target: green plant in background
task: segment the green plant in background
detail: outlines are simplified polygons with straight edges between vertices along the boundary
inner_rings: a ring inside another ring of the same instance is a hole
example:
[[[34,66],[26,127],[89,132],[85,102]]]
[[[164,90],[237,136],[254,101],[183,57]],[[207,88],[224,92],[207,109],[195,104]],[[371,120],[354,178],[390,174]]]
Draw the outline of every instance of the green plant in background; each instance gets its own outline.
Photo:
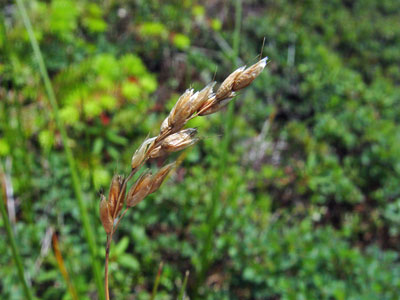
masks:
[[[32,293],[29,287],[25,277],[24,270],[21,257],[18,250],[18,247],[15,240],[14,234],[12,230],[7,212],[5,198],[2,196],[6,194],[5,187],[6,186],[5,181],[4,174],[2,169],[0,169],[0,184],[2,188],[0,192],[0,209],[3,221],[4,226],[6,230],[7,238],[10,244],[10,246],[15,265],[16,265],[18,275],[20,282],[23,287],[25,298],[30,300],[33,299]]]
[[[76,163],[71,150],[68,145],[68,137],[64,125],[59,116],[59,110],[57,102],[50,79],[48,75],[40,49],[34,34],[33,29],[22,0],[16,0],[17,5],[25,26],[28,32],[29,37],[39,68],[45,87],[48,98],[51,105],[58,129],[60,131],[62,140],[64,145],[64,149],[67,159],[72,182],[73,189],[78,203],[79,211],[82,222],[83,228],[90,252],[94,278],[97,285],[97,291],[100,299],[104,298],[104,292],[102,288],[98,262],[97,262],[95,241],[94,234],[91,228],[89,217],[85,206],[78,175],[76,167]]]
[[[84,200],[93,222],[98,259],[104,259],[103,247],[106,239],[97,215],[99,191],[106,188],[114,174],[126,173],[124,164],[147,135],[159,126],[184,89],[191,85],[197,91],[210,81],[222,81],[234,64],[255,63],[261,42],[265,38],[264,52],[272,58],[268,68],[232,108],[234,118],[223,181],[219,187],[221,139],[226,139],[224,117],[194,118],[187,126],[201,128],[207,135],[188,152],[166,186],[135,207],[136,213],[126,215],[114,237],[118,241],[110,253],[110,284],[115,298],[162,299],[176,298],[182,292],[193,299],[196,293],[207,299],[396,299],[400,277],[398,273],[399,197],[398,181],[399,49],[399,1],[346,1],[294,3],[290,1],[242,1],[240,22],[235,21],[238,1],[88,1],[34,0],[25,2],[60,108],[60,118],[65,124],[78,172]],[[72,298],[69,285],[74,286],[79,299],[93,299],[97,289],[93,279],[89,253],[83,233],[63,143],[44,89],[26,30],[13,1],[1,1],[0,53],[0,160],[11,187],[7,198],[11,227],[15,234],[26,277],[30,279],[32,293],[42,299]],[[20,299],[23,293],[8,244],[0,240],[0,295],[6,299]],[[208,216],[214,199],[219,199],[217,226],[210,226]],[[238,23],[240,27],[240,51],[236,62],[232,62],[236,48]],[[210,251],[204,251],[204,239],[210,231],[212,236]],[[71,282],[66,281],[59,263],[60,254]],[[160,261],[164,263],[161,277],[156,277]],[[220,197],[212,196],[215,185],[221,190]],[[160,168],[164,160],[156,159],[152,163]],[[58,252],[51,237],[58,237]],[[188,269],[191,274],[185,284],[184,275]],[[153,289],[158,279],[158,288],[154,296]],[[2,222],[0,231],[6,233]]]

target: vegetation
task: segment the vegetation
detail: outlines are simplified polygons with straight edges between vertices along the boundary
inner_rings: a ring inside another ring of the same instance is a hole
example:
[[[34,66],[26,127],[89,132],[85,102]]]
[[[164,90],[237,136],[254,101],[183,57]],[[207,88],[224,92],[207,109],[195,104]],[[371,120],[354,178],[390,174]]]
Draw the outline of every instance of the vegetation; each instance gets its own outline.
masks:
[[[2,299],[20,299],[29,294],[40,299],[97,299],[103,296],[96,277],[96,266],[104,263],[106,238],[99,216],[99,193],[107,191],[114,174],[129,174],[132,154],[147,136],[157,135],[159,126],[187,87],[199,90],[213,80],[221,82],[239,65],[257,63],[260,52],[270,58],[268,66],[225,112],[188,121],[187,127],[199,128],[201,138],[197,145],[171,157],[167,162],[178,159],[177,166],[161,189],[133,208],[119,225],[109,257],[111,299],[173,299],[186,296],[192,299],[396,299],[400,285],[399,245],[400,223],[400,150],[399,121],[400,5],[399,1],[287,1],[134,1],[43,0],[19,1],[25,4],[59,109],[58,117],[51,103],[52,99],[39,71],[40,62],[16,3],[7,0],[0,3],[0,155],[2,187],[8,219],[0,218],[0,232],[5,238],[0,240],[0,294]],[[166,163],[165,158],[154,158],[146,164],[155,171]],[[75,165],[78,180],[72,178]],[[7,238],[15,239],[16,248]]]

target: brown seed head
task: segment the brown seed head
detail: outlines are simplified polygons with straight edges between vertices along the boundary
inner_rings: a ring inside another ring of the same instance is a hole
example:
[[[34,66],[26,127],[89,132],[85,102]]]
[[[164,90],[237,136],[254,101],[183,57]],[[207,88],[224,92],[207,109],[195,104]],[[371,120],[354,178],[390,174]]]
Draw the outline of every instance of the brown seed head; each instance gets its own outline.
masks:
[[[126,186],[123,191],[121,189],[123,185],[124,177],[120,175],[114,175],[110,186],[109,196],[108,200],[110,212],[112,216],[117,215],[121,210],[123,206],[125,199],[125,194]],[[118,208],[116,208],[119,196],[122,192],[122,195],[119,203]]]
[[[232,92],[231,93],[228,98],[225,99],[218,102],[216,102],[206,109],[202,111],[199,115],[202,116],[204,116],[212,114],[224,108],[228,103],[232,101],[235,94],[236,93]]]
[[[211,94],[207,100],[205,102],[202,107],[198,110],[198,114],[200,115],[209,108],[215,103],[216,103],[216,101],[215,94]]]
[[[162,168],[153,176],[152,181],[152,185],[150,190],[149,193],[150,194],[158,190],[161,185],[171,170],[172,169],[175,167],[175,163],[172,163],[167,165]]]
[[[192,145],[197,142],[198,139],[194,137],[197,133],[197,129],[193,128],[187,128],[189,129],[182,130],[176,133],[169,136],[162,142],[161,147],[164,150],[168,152],[174,152],[182,150]]]
[[[174,132],[176,132],[182,128],[185,124],[187,120],[190,115],[190,101],[194,91],[193,89],[187,89],[183,95],[181,95],[177,102],[171,111],[169,116],[168,119],[168,125],[170,129]]]
[[[109,203],[107,201],[105,196],[103,195],[101,195],[100,208],[100,218],[103,226],[107,234],[110,234],[112,230],[113,226],[113,221],[109,207]]]
[[[155,158],[166,155],[168,153],[160,146],[159,146],[155,148],[149,153],[149,158]]]
[[[266,57],[261,60],[248,68],[238,76],[236,78],[234,82],[232,87],[233,91],[237,91],[246,87],[257,77],[258,77],[265,67],[268,59],[268,57]]]
[[[228,97],[231,92],[232,92],[232,88],[235,82],[236,78],[242,74],[245,69],[245,66],[242,66],[229,75],[223,82],[219,88],[216,93],[216,101],[220,101]]]
[[[190,110],[191,108],[190,115],[192,115],[196,112],[206,103],[208,99],[212,97],[213,91],[213,87],[215,86],[216,82],[211,82],[204,88],[199,92],[192,96],[192,98],[190,104]]]
[[[169,129],[169,116],[166,118],[165,118],[161,125],[160,132],[161,134],[165,132]]]
[[[153,137],[153,138],[146,139],[142,144],[136,151],[132,158],[132,160],[131,165],[132,169],[136,168],[141,165],[144,160],[146,157],[146,153],[148,149],[152,147],[155,142],[156,138],[157,137]]]
[[[187,89],[185,93],[181,95],[169,114],[167,118],[162,122],[160,130],[160,137],[169,130],[169,134],[174,133],[180,130],[185,124],[187,120],[190,113],[190,107],[189,103],[193,94],[193,89]]]
[[[128,207],[132,207],[136,205],[142,201],[148,194],[151,188],[152,184],[152,176],[151,172],[147,171],[140,176],[136,182],[131,188],[128,193],[127,198],[127,205]]]

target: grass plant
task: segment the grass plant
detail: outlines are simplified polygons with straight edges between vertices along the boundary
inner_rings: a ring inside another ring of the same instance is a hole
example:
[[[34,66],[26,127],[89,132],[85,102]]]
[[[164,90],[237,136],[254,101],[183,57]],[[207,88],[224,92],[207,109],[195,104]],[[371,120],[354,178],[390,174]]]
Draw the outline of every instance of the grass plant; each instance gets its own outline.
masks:
[[[104,299],[104,294],[101,276],[100,267],[97,261],[97,253],[94,233],[90,225],[90,221],[84,201],[76,164],[72,151],[68,145],[68,136],[63,122],[59,115],[59,110],[58,105],[52,84],[49,77],[40,48],[34,33],[33,28],[24,4],[22,0],[16,0],[17,6],[28,34],[29,38],[39,70],[41,76],[44,83],[45,89],[51,106],[56,123],[62,139],[72,181],[73,188],[78,205],[86,241],[89,247],[92,268],[100,299]]]
[[[113,236],[120,222],[130,208],[136,206],[148,195],[157,191],[169,173],[174,168],[175,163],[167,164],[153,175],[146,169],[126,193],[127,185],[130,180],[145,164],[149,159],[168,156],[170,153],[182,150],[192,145],[198,141],[197,134],[197,129],[193,128],[182,129],[188,121],[198,116],[205,116],[218,112],[230,103],[239,91],[248,86],[262,71],[265,67],[267,62],[267,56],[248,68],[244,66],[237,69],[227,77],[214,94],[213,89],[217,82],[212,82],[200,91],[196,92],[192,89],[188,89],[182,94],[166,119],[162,122],[159,135],[145,140],[133,155],[131,163],[131,171],[127,177],[120,175],[115,175],[111,183],[108,198],[101,194],[100,209],[100,217],[107,236],[105,263],[105,281],[106,300],[110,299],[109,286],[109,254]]]
[[[6,199],[3,199],[3,191],[5,195],[5,191],[3,188],[0,192],[0,210],[3,220],[6,231],[7,237],[9,241],[11,250],[12,252],[12,256],[16,265],[17,273],[18,273],[18,277],[23,287],[23,291],[26,299],[31,300],[33,299],[32,293],[30,288],[27,283],[21,257],[19,253],[17,245],[15,239],[8,216],[5,203],[6,203]],[[0,168],[0,187],[3,186],[3,182],[4,174]]]

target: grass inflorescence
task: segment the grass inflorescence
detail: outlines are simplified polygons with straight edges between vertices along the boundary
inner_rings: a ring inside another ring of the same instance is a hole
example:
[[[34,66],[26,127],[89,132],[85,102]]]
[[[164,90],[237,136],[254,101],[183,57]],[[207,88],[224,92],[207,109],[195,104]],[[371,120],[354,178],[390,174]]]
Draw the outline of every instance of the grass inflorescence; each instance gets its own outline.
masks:
[[[267,63],[267,56],[248,68],[244,66],[237,69],[226,78],[214,93],[216,82],[212,82],[200,91],[196,92],[192,89],[186,90],[179,98],[166,119],[163,121],[158,135],[145,140],[133,155],[131,163],[131,171],[127,177],[120,175],[115,175],[111,183],[108,198],[101,194],[100,209],[100,218],[107,235],[105,266],[105,281],[106,299],[110,299],[108,283],[108,273],[109,253],[113,235],[121,221],[129,209],[140,203],[146,196],[157,191],[169,173],[174,168],[175,162],[166,165],[153,174],[146,169],[127,192],[127,185],[130,180],[144,165],[150,159],[168,155],[173,152],[182,150],[192,145],[198,141],[197,134],[197,129],[193,128],[184,129],[185,124],[190,120],[198,116],[205,116],[218,112],[229,104],[234,98],[237,92],[243,89],[252,83],[264,69]]]

